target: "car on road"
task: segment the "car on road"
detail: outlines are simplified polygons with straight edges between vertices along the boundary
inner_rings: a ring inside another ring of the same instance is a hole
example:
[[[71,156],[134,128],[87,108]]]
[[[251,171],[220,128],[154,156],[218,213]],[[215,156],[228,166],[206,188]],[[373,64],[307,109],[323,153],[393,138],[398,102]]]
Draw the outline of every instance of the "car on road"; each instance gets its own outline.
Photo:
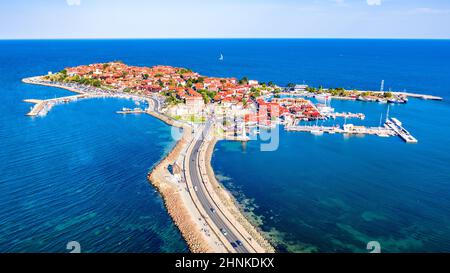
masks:
[[[225,229],[221,228],[220,230],[223,235],[226,236],[228,235],[227,231]]]
[[[231,244],[233,248],[237,248],[238,246],[235,242],[231,242]]]
[[[196,186],[194,186],[194,190],[197,192],[198,191],[198,187]]]
[[[216,210],[214,208],[210,208],[210,209],[212,213],[216,213]]]
[[[243,245],[242,241],[238,240],[237,239],[236,244],[239,246],[243,246]]]

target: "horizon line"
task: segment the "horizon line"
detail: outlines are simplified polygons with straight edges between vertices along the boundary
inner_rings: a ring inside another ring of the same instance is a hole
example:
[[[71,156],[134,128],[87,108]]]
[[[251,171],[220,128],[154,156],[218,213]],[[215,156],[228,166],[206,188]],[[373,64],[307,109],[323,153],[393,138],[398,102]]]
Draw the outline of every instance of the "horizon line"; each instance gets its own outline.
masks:
[[[450,40],[450,37],[446,38],[414,38],[400,37],[396,38],[388,37],[169,37],[147,38],[135,38],[131,37],[127,38],[119,37],[114,37],[108,38],[104,37],[94,38],[85,38],[82,37],[78,38],[0,38],[0,41],[38,41],[77,40],[315,40],[313,39],[322,40]]]

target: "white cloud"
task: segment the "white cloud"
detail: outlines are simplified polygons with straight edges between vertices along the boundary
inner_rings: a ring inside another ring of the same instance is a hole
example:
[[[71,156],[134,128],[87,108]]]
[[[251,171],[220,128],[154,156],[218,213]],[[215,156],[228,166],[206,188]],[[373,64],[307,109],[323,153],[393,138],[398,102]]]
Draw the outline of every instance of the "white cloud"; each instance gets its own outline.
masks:
[[[80,6],[81,4],[81,0],[66,0],[67,5],[72,6]]]
[[[366,0],[368,5],[371,6],[380,6],[382,4],[382,0]]]

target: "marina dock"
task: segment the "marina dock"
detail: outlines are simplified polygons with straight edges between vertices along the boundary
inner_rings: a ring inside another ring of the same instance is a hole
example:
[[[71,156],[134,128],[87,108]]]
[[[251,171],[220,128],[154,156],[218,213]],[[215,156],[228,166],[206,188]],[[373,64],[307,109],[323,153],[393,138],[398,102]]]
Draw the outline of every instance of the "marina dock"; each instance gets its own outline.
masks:
[[[394,92],[390,92],[394,95],[425,100],[433,100],[440,101],[444,100],[444,98],[437,96],[425,94],[416,93],[404,92]],[[304,97],[308,98],[315,97],[316,94],[307,92],[281,92],[280,95],[282,95],[294,97]],[[330,96],[331,99],[342,100],[355,100],[358,98],[354,97]],[[385,93],[381,91],[359,90],[354,90],[359,94],[366,92],[369,92],[375,94]]]
[[[365,115],[361,113],[330,113],[328,114],[324,114],[324,116],[335,119],[338,118],[353,119],[351,118],[365,120]]]
[[[353,126],[343,128],[339,126],[330,127],[332,126],[292,126],[287,128],[286,127],[286,131],[307,132],[314,134],[321,134],[325,133],[330,134],[344,134],[361,135],[365,135],[390,136],[396,135],[390,129],[383,127],[375,127]]]
[[[390,118],[392,119],[387,120],[385,126],[389,128],[393,131],[406,142],[409,143],[417,143],[418,141],[417,139],[410,134],[407,130],[403,128],[402,124],[399,120],[395,118]]]
[[[403,140],[408,143],[416,143],[419,141],[411,135],[407,130],[402,127],[402,123],[395,118],[391,118],[386,121],[384,127],[374,127],[356,126],[352,124],[347,124],[342,127],[337,125],[338,126],[319,126],[315,125],[313,126],[301,125],[286,126],[285,129],[287,131],[302,132],[307,132],[311,133],[315,135],[323,135],[324,133],[331,134],[361,135],[375,135],[380,137],[384,137],[399,136]]]

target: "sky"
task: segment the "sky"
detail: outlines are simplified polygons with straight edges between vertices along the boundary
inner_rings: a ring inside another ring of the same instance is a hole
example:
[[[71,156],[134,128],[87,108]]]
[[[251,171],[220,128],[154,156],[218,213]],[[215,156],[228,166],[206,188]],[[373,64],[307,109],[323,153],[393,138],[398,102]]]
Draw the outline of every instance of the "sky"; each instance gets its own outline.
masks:
[[[262,0],[86,0],[0,0],[0,39],[24,39],[129,38],[423,38],[450,39],[450,0]]]

